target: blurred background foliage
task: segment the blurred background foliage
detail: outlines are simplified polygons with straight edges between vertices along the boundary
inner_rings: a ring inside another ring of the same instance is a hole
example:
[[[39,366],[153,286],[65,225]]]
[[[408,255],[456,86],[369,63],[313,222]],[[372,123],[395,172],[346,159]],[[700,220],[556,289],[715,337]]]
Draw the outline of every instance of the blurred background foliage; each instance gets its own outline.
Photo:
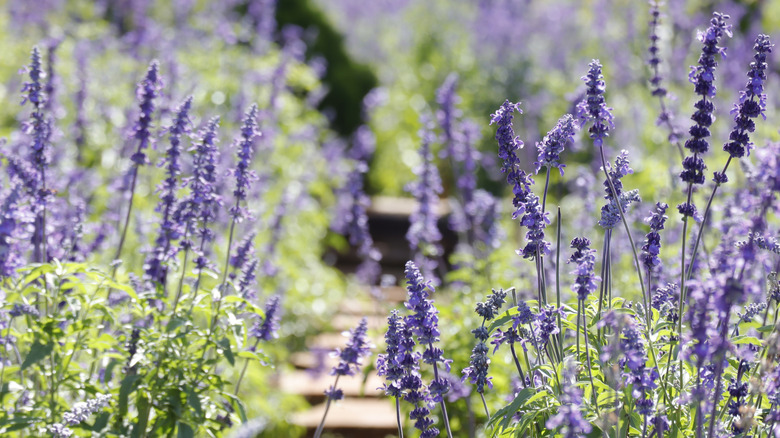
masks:
[[[305,349],[304,338],[327,327],[328,317],[341,302],[363,292],[323,258],[328,246],[344,248],[347,242],[329,231],[335,189],[342,184],[346,166],[339,154],[360,124],[369,123],[378,144],[365,182],[371,195],[406,196],[404,188],[414,178],[411,169],[418,165],[420,119],[437,113],[436,92],[450,73],[458,74],[459,110],[481,128],[480,185],[499,195],[507,192],[495,154],[494,128],[488,126],[489,116],[504,100],[522,101],[523,115],[515,118],[515,129],[526,145],[523,154],[530,170],[536,154],[535,144],[583,95],[582,77],[591,58],[602,59],[609,105],[614,108],[616,129],[608,144],[613,156],[621,149],[628,149],[635,172],[623,180],[627,188],[640,188],[644,204],[631,212],[640,219],[658,199],[673,205],[683,197],[675,180],[681,163],[663,128],[654,126],[660,108],[648,89],[648,4],[633,0],[278,0],[168,0],[0,0],[0,137],[8,140],[6,148],[21,147],[20,124],[27,114],[18,107],[23,77],[16,72],[28,63],[31,47],[56,45],[58,90],[55,116],[59,132],[53,144],[62,151],[57,165],[65,172],[81,163],[90,168],[85,185],[92,185],[90,219],[95,222],[116,220],[118,176],[127,170],[136,86],[151,58],[159,59],[165,84],[159,127],[169,123],[172,108],[190,94],[194,95],[195,126],[215,115],[222,116],[223,170],[232,165],[231,143],[242,111],[256,101],[263,112],[257,166],[261,181],[250,205],[257,219],[242,225],[244,234],[255,229],[259,249],[271,239],[268,225],[279,205],[296,198],[282,218],[284,232],[275,259],[279,275],[260,278],[261,298],[281,289],[287,294],[280,342],[267,348],[274,363],[283,363],[290,352]],[[711,1],[667,0],[660,30],[663,73],[678,127],[686,132],[694,98],[687,71],[700,52],[695,30],[705,27],[713,9],[732,15],[734,37],[724,43],[732,54],[720,64],[719,102],[733,102],[743,84],[753,38],[760,30],[780,41],[780,0]],[[503,220],[508,239],[476,268],[491,275],[454,271],[442,309],[442,326],[445,353],[455,359],[454,371],[465,367],[473,341],[468,332],[479,323],[471,308],[494,287],[516,286],[522,295],[532,288],[526,277],[532,270],[513,254],[521,239],[506,213]],[[561,206],[565,217],[586,218],[591,224],[602,202],[582,194],[585,186],[600,187],[596,157],[581,136],[565,154],[566,176],[552,174],[551,204]],[[153,236],[154,187],[160,177],[144,171],[137,193],[138,223],[128,247],[136,259],[124,264],[139,267]],[[767,123],[759,123],[758,139],[778,141],[779,64],[771,61]],[[298,399],[258,391],[248,403],[257,414],[295,411],[304,404]],[[78,90],[87,92],[83,112],[88,123],[82,144],[77,143]],[[248,380],[261,387],[276,370],[257,369]],[[444,159],[439,167],[445,178],[445,197],[453,191],[453,183]],[[615,289],[631,280],[629,269],[616,269]],[[279,422],[271,436],[290,436],[297,432]],[[717,123],[713,138],[724,139],[731,123]],[[466,418],[464,401],[455,404],[453,418]],[[728,120],[730,105],[720,104],[715,115]],[[629,254],[623,241],[620,264],[629,267]],[[715,145],[713,162],[722,162],[725,154]],[[362,103],[371,90],[370,112]],[[664,248],[676,257],[676,246]],[[498,367],[511,367],[506,359]]]

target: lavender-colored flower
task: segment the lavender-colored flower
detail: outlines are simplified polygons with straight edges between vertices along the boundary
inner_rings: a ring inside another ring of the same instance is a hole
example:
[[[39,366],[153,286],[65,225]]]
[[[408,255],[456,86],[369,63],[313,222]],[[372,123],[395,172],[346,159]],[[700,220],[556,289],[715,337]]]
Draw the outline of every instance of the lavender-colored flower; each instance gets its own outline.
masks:
[[[486,383],[492,390],[492,377],[487,377],[490,361],[487,355],[489,349],[485,342],[489,338],[489,334],[485,326],[485,322],[493,319],[498,313],[500,309],[506,301],[506,293],[501,289],[497,291],[494,289],[492,294],[488,296],[486,301],[477,303],[475,311],[483,320],[480,328],[472,331],[479,342],[473,349],[470,359],[470,366],[462,370],[463,376],[462,380],[469,378],[470,382],[477,385],[477,392],[483,393]]]
[[[268,341],[277,337],[278,325],[281,311],[280,306],[281,299],[278,295],[274,295],[267,300],[265,310],[265,316],[262,318],[257,320],[250,331],[249,335],[259,340]]]
[[[257,268],[258,268],[258,259],[254,258],[246,262],[241,270],[241,274],[238,283],[238,288],[239,296],[248,300],[254,300],[257,296],[255,288]]]
[[[506,174],[507,183],[513,187],[513,204],[515,208],[512,218],[517,218],[525,214],[525,206],[533,181],[521,168],[517,151],[523,147],[523,143],[515,135],[512,124],[513,124],[514,110],[521,114],[520,103],[512,103],[507,100],[491,117],[491,126],[494,122],[498,125],[495,137],[498,143],[499,151],[498,155],[502,160],[502,173]]]
[[[416,254],[415,258],[426,272],[427,275],[433,279],[433,271],[437,265],[436,259],[441,255],[442,251],[440,242],[442,237],[437,225],[438,217],[436,210],[439,200],[439,195],[442,191],[441,180],[430,149],[435,136],[426,126],[421,133],[422,140],[420,148],[422,163],[415,171],[418,178],[416,182],[409,185],[406,189],[417,199],[417,207],[410,217],[410,225],[406,237],[412,250]]]
[[[136,151],[131,157],[131,161],[137,166],[148,164],[148,160],[144,152],[152,143],[154,138],[151,132],[155,108],[154,100],[159,97],[162,84],[159,74],[159,64],[156,60],[151,62],[147,72],[144,78],[138,85],[136,92],[140,111],[134,127],[134,138],[138,140],[138,146]]]
[[[333,387],[335,386],[330,386],[329,388],[324,391],[324,396],[325,395],[327,399],[335,401],[343,400],[344,396],[343,390]]]
[[[234,272],[230,274],[231,278],[235,278],[236,275],[235,270],[241,269],[254,257],[255,253],[254,243],[255,233],[251,233],[241,241],[235,251],[230,257],[230,264],[234,270]]]
[[[72,409],[63,414],[63,422],[70,426],[75,426],[87,420],[93,414],[98,412],[108,405],[112,397],[106,394],[97,394],[95,398],[91,399],[86,402],[80,402],[73,405]]]
[[[158,188],[160,199],[156,211],[161,214],[160,228],[155,243],[155,248],[147,257],[144,268],[147,279],[164,287],[168,270],[167,262],[174,257],[179,248],[171,243],[180,237],[184,230],[185,223],[178,221],[179,217],[174,214],[177,207],[177,193],[180,185],[179,178],[181,171],[180,157],[182,150],[181,139],[190,132],[190,123],[189,114],[193,98],[189,97],[177,109],[172,126],[167,129],[171,146],[167,149],[165,157],[160,164],[166,168],[166,178]]]
[[[16,302],[11,309],[8,314],[12,317],[18,317],[24,315],[28,315],[36,318],[40,316],[38,309],[34,306],[29,304],[24,303],[20,304]]]
[[[549,418],[545,424],[546,428],[553,430],[561,427],[561,435],[566,438],[583,437],[592,430],[592,426],[584,418],[582,412],[582,392],[576,385],[575,370],[566,367],[564,373],[565,384],[562,384],[561,403],[556,414]]]
[[[24,129],[32,138],[32,142],[30,150],[29,161],[36,169],[42,169],[48,167],[48,146],[49,132],[51,128],[48,120],[44,112],[47,103],[48,97],[45,91],[45,85],[42,81],[47,76],[42,68],[40,50],[35,46],[32,51],[30,64],[25,70],[29,74],[30,82],[25,82],[21,91],[26,94],[22,101],[23,105],[28,102],[32,105],[33,109],[30,122],[24,125]]]
[[[740,322],[744,322],[748,323],[753,321],[753,319],[767,308],[767,303],[763,302],[757,303],[750,303],[744,307],[744,314],[737,312]]]
[[[213,240],[214,234],[208,225],[217,218],[217,208],[221,203],[221,199],[216,189],[217,165],[218,150],[216,146],[219,123],[219,117],[214,117],[208,122],[206,127],[198,134],[199,140],[190,150],[195,152],[193,173],[191,177],[183,179],[183,184],[189,187],[190,192],[187,198],[183,201],[181,213],[183,221],[188,224],[188,231],[196,232],[201,238],[200,246],[195,249],[196,253],[195,264],[198,271],[206,268],[209,264],[205,252],[207,242]],[[185,238],[185,247],[190,245],[189,240]]]
[[[559,333],[559,330],[557,324],[557,318],[560,314],[562,318],[564,315],[563,308],[557,308],[551,305],[548,305],[541,308],[536,316],[534,323],[534,327],[535,333],[540,342],[539,348],[543,348],[547,343],[552,335]]]
[[[660,51],[658,44],[659,38],[657,31],[659,24],[660,13],[658,0],[650,0],[650,13],[652,17],[650,24],[650,45],[648,51],[650,55],[648,63],[651,67],[653,72],[653,76],[650,80],[652,88],[652,95],[662,97],[666,95],[667,91],[661,84],[662,79],[659,68],[661,61],[658,56]]]
[[[527,259],[534,260],[539,256],[543,256],[550,252],[550,243],[544,240],[545,235],[544,230],[550,222],[548,212],[544,212],[538,196],[531,192],[526,195],[526,201],[524,207],[525,213],[521,219],[521,224],[529,229],[526,235],[526,245],[522,251],[518,250],[517,253]]]
[[[625,214],[631,204],[642,201],[637,190],[625,191],[623,189],[622,178],[629,174],[633,173],[633,169],[629,165],[628,152],[625,150],[621,150],[620,154],[616,157],[614,169],[608,169],[608,174],[613,186],[606,179],[603,184],[605,188],[605,194],[604,198],[609,202],[602,207],[599,225],[606,229],[612,229],[621,221],[620,208]],[[613,195],[611,187],[614,187],[615,193],[619,201],[619,207]]]
[[[48,429],[51,434],[53,438],[68,438],[72,437],[74,432],[71,429],[60,423],[56,423],[49,426]]]
[[[669,218],[664,214],[669,206],[665,203],[659,202],[649,216],[645,220],[650,226],[650,231],[646,236],[642,249],[641,259],[648,271],[652,271],[661,264],[659,256],[661,244],[659,231],[663,229],[665,221]]]
[[[594,59],[589,65],[589,73],[581,79],[586,82],[587,87],[586,92],[587,96],[577,106],[577,110],[581,128],[587,123],[593,122],[588,131],[596,147],[602,147],[604,138],[608,137],[609,130],[614,128],[613,116],[610,108],[606,106],[605,99],[603,95],[606,89],[604,79],[602,73],[602,66],[599,60]]]
[[[444,82],[436,93],[436,100],[440,108],[437,114],[438,122],[442,129],[444,149],[442,151],[442,158],[458,156],[456,149],[456,141],[455,124],[462,113],[455,107],[460,100],[456,91],[458,84],[458,75],[455,73],[450,73],[446,78]]]
[[[15,181],[0,205],[0,278],[11,277],[16,274],[16,269],[23,265],[24,261],[22,256],[23,252],[19,246],[20,242],[17,238],[23,226],[20,220],[25,217],[26,206],[21,204],[24,189],[20,182]]]
[[[538,150],[538,161],[534,163],[537,175],[543,165],[548,168],[557,167],[563,176],[565,165],[559,162],[560,154],[566,146],[572,143],[577,128],[574,118],[569,113],[559,119],[555,127],[536,145]]]
[[[236,182],[234,191],[235,205],[230,208],[230,212],[235,222],[240,222],[249,215],[246,207],[241,206],[242,202],[246,200],[248,190],[251,182],[258,179],[256,173],[250,169],[253,153],[253,147],[254,139],[261,134],[257,130],[257,126],[258,106],[253,104],[245,114],[240,132],[240,137],[236,139],[236,144],[238,161],[235,169],[231,170]]]
[[[386,347],[386,353],[377,355],[377,372],[379,376],[385,376],[386,383],[383,387],[386,394],[390,396],[399,397],[402,395],[401,379],[405,373],[402,363],[403,357],[401,353],[403,339],[404,321],[397,310],[393,310],[388,318],[388,329],[385,335]]]
[[[691,118],[695,123],[689,130],[691,136],[685,143],[685,147],[693,154],[683,160],[683,170],[680,175],[682,180],[690,185],[704,184],[704,177],[703,172],[706,167],[700,155],[708,151],[709,145],[707,139],[710,135],[709,128],[715,120],[713,113],[715,107],[711,99],[715,97],[716,89],[714,83],[717,64],[716,55],[725,53],[725,49],[718,46],[719,41],[723,35],[731,36],[730,25],[725,24],[729,16],[715,12],[711,21],[711,26],[704,32],[699,34],[699,39],[703,44],[698,66],[692,66],[689,80],[695,85],[695,92],[702,98],[694,104],[696,111]],[[686,202],[678,205],[678,210],[684,217],[696,215],[695,207],[692,203]]]
[[[677,284],[673,283],[668,283],[664,286],[659,287],[651,299],[651,307],[659,311],[662,317],[665,317],[668,322],[674,323],[678,320],[677,307],[679,296],[679,290]]]
[[[375,149],[375,137],[368,126],[362,125],[354,135],[352,146],[348,154],[354,161],[354,167],[348,175],[345,187],[339,191],[340,202],[332,226],[335,231],[347,235],[351,245],[357,247],[357,252],[362,261],[355,273],[363,283],[371,285],[376,283],[381,272],[379,264],[382,256],[375,246],[369,228],[367,210],[370,206],[371,202],[364,190],[363,183],[364,177],[368,170],[368,162]]]
[[[566,263],[576,263],[576,269],[571,273],[577,276],[575,282],[572,286],[572,291],[577,294],[578,300],[583,301],[598,288],[598,282],[602,280],[599,276],[595,275],[595,263],[596,251],[590,248],[590,242],[587,238],[581,237],[572,239],[571,248],[575,249],[575,251]]]
[[[765,110],[766,106],[766,96],[763,92],[765,82],[767,78],[766,73],[767,65],[766,60],[768,53],[771,53],[773,45],[767,35],[761,34],[756,38],[754,47],[755,53],[754,60],[750,65],[750,70],[747,74],[749,79],[744,90],[740,92],[739,102],[731,112],[734,116],[735,126],[729,137],[730,141],[724,144],[723,150],[729,153],[731,158],[741,158],[746,152],[749,157],[752,144],[748,135],[755,130],[755,124],[753,120],[760,115],[766,120]],[[725,174],[716,172],[715,178],[718,183],[724,182]]]
[[[356,329],[344,334],[349,336],[346,348],[337,350],[335,354],[341,361],[331,370],[331,375],[355,375],[363,363],[363,358],[369,355],[372,345],[367,336],[367,322],[366,318],[362,318]]]

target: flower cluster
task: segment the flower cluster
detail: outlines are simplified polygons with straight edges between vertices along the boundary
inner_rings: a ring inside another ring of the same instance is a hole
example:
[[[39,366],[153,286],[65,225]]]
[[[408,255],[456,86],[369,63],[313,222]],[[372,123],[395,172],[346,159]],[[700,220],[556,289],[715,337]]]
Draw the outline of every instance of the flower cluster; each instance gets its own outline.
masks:
[[[279,326],[280,313],[281,313],[280,305],[281,299],[279,295],[274,295],[267,300],[264,312],[264,317],[256,320],[252,328],[249,333],[249,335],[259,340],[265,341],[269,341],[277,337],[277,333]]]
[[[170,145],[161,164],[166,170],[166,177],[157,189],[160,194],[160,200],[156,210],[161,216],[160,227],[153,251],[148,255],[145,265],[145,274],[147,279],[155,284],[165,286],[168,269],[167,262],[176,255],[179,248],[172,243],[183,234],[185,223],[177,221],[182,218],[174,213],[177,208],[177,193],[179,189],[179,175],[181,171],[180,157],[182,152],[181,137],[189,134],[191,123],[189,117],[193,98],[189,97],[177,109],[173,124],[168,129]]]
[[[367,319],[363,317],[355,329],[343,333],[349,337],[346,348],[337,350],[334,355],[339,358],[339,363],[331,370],[331,375],[344,376],[351,376],[356,374],[363,363],[363,358],[370,355],[370,351],[373,346],[367,336]]]
[[[566,165],[559,163],[560,155],[566,146],[572,143],[577,128],[574,118],[569,113],[559,119],[555,127],[536,145],[538,150],[538,161],[534,163],[537,175],[543,165],[549,168],[555,167],[560,170],[562,176],[564,172],[563,169]]]
[[[562,387],[561,404],[557,413],[549,418],[544,426],[551,430],[561,428],[561,435],[568,438],[581,437],[588,433],[592,430],[592,425],[583,417],[582,398],[582,392],[577,386],[575,382],[576,372],[570,367],[566,367],[564,371],[565,383]]]
[[[725,49],[717,45],[723,35],[731,36],[731,26],[726,24],[729,15],[714,13],[710,27],[704,32],[699,33],[699,40],[703,43],[702,52],[699,59],[698,66],[692,66],[689,78],[694,85],[695,91],[702,98],[694,104],[696,110],[691,118],[695,122],[689,132],[691,136],[685,143],[685,147],[693,154],[686,157],[683,161],[683,170],[680,174],[681,180],[691,185],[699,185],[704,183],[704,171],[706,167],[700,155],[708,151],[709,144],[707,139],[710,135],[710,127],[714,121],[714,106],[712,99],[716,94],[715,79],[715,70],[717,66],[716,55],[725,53]],[[690,201],[678,205],[679,212],[685,217],[697,215],[695,207]]]
[[[155,99],[159,97],[162,84],[159,73],[159,65],[157,61],[153,61],[149,67],[145,77],[138,85],[136,93],[139,104],[139,112],[137,120],[134,127],[134,137],[138,142],[137,150],[131,157],[131,161],[137,166],[148,164],[148,159],[144,151],[153,143],[153,136],[151,132],[153,119],[155,110]]]
[[[653,271],[656,267],[660,266],[661,262],[659,257],[661,244],[659,231],[663,230],[665,221],[669,218],[664,214],[668,208],[667,204],[659,201],[651,213],[645,220],[650,226],[650,231],[646,236],[645,241],[642,247],[642,252],[641,259],[646,268],[649,272]]]
[[[575,263],[577,268],[571,273],[576,275],[575,283],[572,286],[572,290],[577,296],[580,301],[585,300],[589,295],[595,291],[601,278],[595,274],[595,261],[596,251],[590,248],[590,240],[583,237],[578,237],[571,240],[571,248],[576,250],[571,256],[567,263]]]
[[[433,159],[433,155],[430,148],[434,138],[433,134],[426,126],[421,133],[422,140],[420,148],[420,155],[423,163],[415,170],[418,180],[406,188],[417,199],[417,207],[410,217],[410,226],[406,235],[407,240],[415,254],[415,259],[420,268],[434,281],[433,272],[437,265],[437,259],[442,253],[440,242],[442,237],[438,227],[438,215],[436,211],[439,201],[439,195],[443,190],[441,180]]]
[[[604,198],[609,202],[602,207],[599,225],[606,229],[612,229],[620,222],[621,218],[619,207],[625,214],[631,204],[642,201],[637,190],[623,191],[622,178],[633,173],[628,156],[627,150],[621,150],[620,154],[616,157],[614,169],[608,169],[609,180],[605,180],[603,184],[605,188],[605,194]],[[615,193],[619,202],[616,201],[611,188],[614,187]]]
[[[763,92],[765,82],[767,78],[766,73],[767,65],[766,60],[767,54],[771,52],[773,47],[768,36],[761,34],[756,38],[754,46],[755,53],[754,60],[750,65],[750,70],[747,74],[749,79],[744,90],[740,92],[739,102],[732,111],[734,115],[735,126],[729,137],[730,141],[724,144],[723,150],[729,153],[731,158],[740,158],[744,156],[746,151],[749,156],[752,145],[749,136],[755,129],[755,124],[752,119],[757,118],[760,114],[766,120],[766,96]],[[718,172],[715,176],[715,181],[719,183],[725,182],[725,174]]]
[[[462,370],[463,380],[468,378],[471,383],[477,385],[477,392],[483,393],[485,384],[492,389],[492,377],[488,377],[488,372],[490,360],[487,356],[489,349],[485,343],[489,338],[489,332],[485,326],[485,322],[493,320],[505,302],[506,294],[503,290],[493,290],[493,294],[489,295],[487,301],[477,303],[476,309],[476,313],[484,319],[480,327],[472,331],[478,342],[473,349],[470,359],[470,366]]]
[[[599,60],[593,60],[589,65],[589,73],[581,78],[586,84],[586,98],[577,104],[577,114],[582,128],[587,122],[593,122],[588,130],[595,146],[600,147],[603,145],[604,138],[608,137],[610,129],[614,129],[613,116],[611,112],[612,109],[606,106],[606,102],[603,94],[607,91],[602,73],[602,66]]]
[[[254,139],[261,134],[257,130],[258,107],[254,103],[245,114],[242,123],[240,138],[236,139],[238,163],[232,172],[235,178],[235,188],[233,192],[235,200],[235,205],[230,208],[230,212],[235,222],[240,222],[249,215],[246,207],[241,207],[242,201],[246,200],[248,190],[251,182],[257,179],[257,175],[250,167],[254,151],[253,150]]]
[[[498,143],[499,150],[498,154],[503,163],[501,171],[506,174],[507,183],[513,187],[513,204],[515,208],[513,219],[524,215],[528,194],[532,193],[530,187],[533,181],[521,168],[517,151],[523,147],[523,143],[515,134],[513,128],[513,119],[515,110],[521,115],[520,103],[511,103],[507,99],[498,110],[492,115],[490,124],[497,124],[496,139]]]

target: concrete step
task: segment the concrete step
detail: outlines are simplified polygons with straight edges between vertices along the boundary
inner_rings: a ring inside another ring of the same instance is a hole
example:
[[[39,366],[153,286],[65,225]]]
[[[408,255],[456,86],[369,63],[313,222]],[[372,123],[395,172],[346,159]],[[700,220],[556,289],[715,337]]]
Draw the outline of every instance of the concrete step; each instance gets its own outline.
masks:
[[[328,433],[339,434],[345,437],[383,438],[389,435],[397,435],[397,419],[394,405],[390,398],[381,399],[349,398],[331,403],[326,420],[324,432]],[[321,421],[325,408],[325,403],[321,403],[304,412],[293,415],[291,423],[308,428],[308,436],[311,437]]]
[[[281,392],[300,395],[310,400],[324,400],[324,391],[334,384],[335,376],[330,376],[330,368],[316,377],[307,371],[293,371],[282,373],[277,383]],[[363,381],[363,375],[347,376],[340,376],[338,384],[338,388],[344,392],[345,397],[359,397],[363,396],[369,398],[384,397],[383,391],[379,389],[384,383],[383,378],[373,372],[368,374],[366,381]]]

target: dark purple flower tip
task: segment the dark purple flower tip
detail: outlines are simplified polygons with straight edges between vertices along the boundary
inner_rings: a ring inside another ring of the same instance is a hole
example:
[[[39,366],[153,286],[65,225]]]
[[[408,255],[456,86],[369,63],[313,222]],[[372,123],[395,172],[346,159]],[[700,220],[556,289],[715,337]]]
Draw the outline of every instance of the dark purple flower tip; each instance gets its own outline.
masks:
[[[155,60],[150,63],[149,68],[144,78],[138,85],[136,91],[137,100],[139,101],[139,113],[134,128],[134,138],[138,140],[138,147],[135,153],[131,156],[131,160],[137,166],[148,164],[148,160],[144,151],[153,141],[153,136],[151,132],[155,108],[154,100],[159,97],[162,86],[162,82],[159,76],[159,63]]]
[[[599,60],[593,60],[589,65],[589,73],[581,78],[586,82],[586,96],[577,106],[577,114],[580,121],[580,127],[584,127],[586,123],[593,122],[588,131],[596,146],[601,148],[604,138],[608,137],[608,131],[614,128],[613,116],[611,112],[611,108],[607,107],[604,95],[606,88],[602,72],[602,66]]]
[[[343,399],[344,398],[344,394],[342,390],[332,386],[330,387],[324,391],[325,396],[329,399],[334,401],[338,401]]]

